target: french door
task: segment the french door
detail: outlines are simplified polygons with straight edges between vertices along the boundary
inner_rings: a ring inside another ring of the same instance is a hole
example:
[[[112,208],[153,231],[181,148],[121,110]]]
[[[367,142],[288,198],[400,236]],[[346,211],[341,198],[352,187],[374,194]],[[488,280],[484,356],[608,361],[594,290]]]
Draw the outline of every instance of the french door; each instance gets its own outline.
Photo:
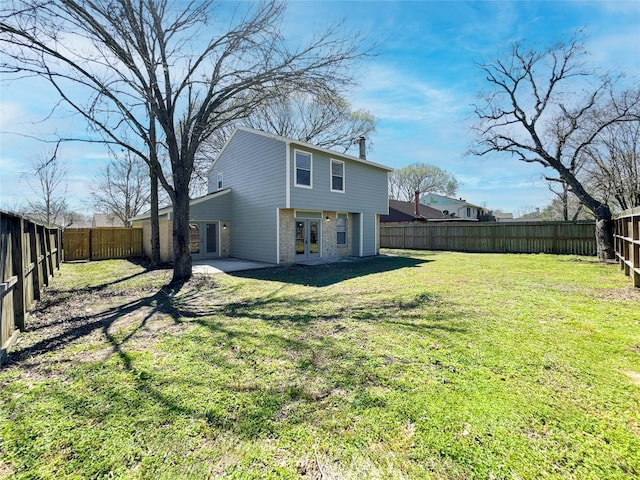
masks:
[[[302,219],[300,220],[296,220],[295,233],[295,251],[297,259],[320,257],[320,220]]]
[[[218,222],[213,223],[196,223],[190,224],[190,251],[194,259],[210,258],[219,256],[218,251]]]

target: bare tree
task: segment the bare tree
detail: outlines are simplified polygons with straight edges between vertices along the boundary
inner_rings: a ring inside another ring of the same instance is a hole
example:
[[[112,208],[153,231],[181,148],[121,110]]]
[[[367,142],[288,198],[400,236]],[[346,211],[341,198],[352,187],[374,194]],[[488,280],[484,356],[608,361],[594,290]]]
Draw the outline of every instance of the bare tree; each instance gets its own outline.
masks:
[[[345,153],[359,148],[358,139],[363,136],[368,139],[367,148],[371,148],[372,143],[370,139],[376,128],[376,120],[371,113],[365,110],[353,110],[349,102],[339,95],[331,95],[322,94],[317,96],[304,92],[295,92],[289,95],[278,96],[257,107],[251,115],[221,129],[204,144],[201,150],[194,173],[194,184],[197,188],[198,193],[206,191],[206,174],[212,162],[217,156],[235,127],[244,126],[313,144],[325,148]]]
[[[375,131],[376,123],[375,118],[366,110],[352,110],[350,103],[340,96],[323,94],[318,96],[313,96],[300,91],[290,95],[278,97],[258,107],[255,112],[243,122],[246,126],[313,144],[324,148],[336,150],[345,153],[356,146],[360,137],[368,137]]]
[[[568,189],[558,189],[554,192],[557,196],[552,200],[550,204],[543,208],[540,216],[545,221],[569,221],[573,222],[582,221],[593,220],[593,216]]]
[[[67,209],[67,181],[68,167],[58,158],[59,142],[51,153],[37,158],[32,163],[32,167],[27,176],[27,182],[35,196],[27,201],[30,216],[47,225],[65,223],[64,216]]]
[[[459,187],[459,183],[452,174],[436,166],[423,163],[415,163],[393,171],[389,179],[389,195],[391,199],[409,201],[413,200],[415,193],[439,193],[445,195],[455,195]]]
[[[599,199],[576,175],[577,165],[583,161],[587,150],[607,128],[618,123],[637,121],[640,104],[640,90],[617,93],[614,79],[597,75],[585,62],[586,53],[582,44],[575,39],[567,44],[562,43],[543,51],[528,50],[522,44],[515,44],[508,55],[495,61],[479,65],[491,88],[482,105],[476,106],[475,111],[479,120],[475,127],[476,141],[471,150],[475,155],[486,155],[490,153],[507,153],[521,161],[540,164],[551,169],[595,216],[597,252],[599,259],[614,258],[612,213],[609,205]]]
[[[165,0],[138,0],[48,1],[14,0],[0,9],[0,42],[5,54],[1,67],[5,71],[42,76],[52,84],[67,106],[80,115],[108,141],[147,159],[170,197],[173,208],[173,282],[191,277],[192,266],[189,248],[189,187],[196,154],[203,142],[220,128],[237,119],[247,117],[255,108],[274,96],[297,91],[334,94],[353,81],[353,62],[363,57],[358,36],[348,35],[340,24],[322,32],[304,44],[296,47],[284,38],[280,28],[286,6],[283,2],[272,0],[255,3],[221,4],[213,17],[215,1],[176,3]],[[165,168],[144,151],[156,149],[150,137],[150,123],[159,125],[159,141],[167,153],[169,166]],[[139,142],[129,140],[131,131]],[[228,17],[223,15],[230,9],[234,9]]]
[[[628,122],[611,125],[604,129],[596,141],[585,149],[586,169],[586,177],[603,202],[611,202],[615,210],[624,210],[635,207],[640,206],[640,122]]]
[[[104,169],[95,180],[91,193],[96,209],[101,212],[113,215],[119,219],[126,225],[130,225],[130,219],[140,213],[149,206],[151,195],[149,177],[149,168],[144,161],[130,152],[127,151],[119,155],[112,153],[111,157]]]

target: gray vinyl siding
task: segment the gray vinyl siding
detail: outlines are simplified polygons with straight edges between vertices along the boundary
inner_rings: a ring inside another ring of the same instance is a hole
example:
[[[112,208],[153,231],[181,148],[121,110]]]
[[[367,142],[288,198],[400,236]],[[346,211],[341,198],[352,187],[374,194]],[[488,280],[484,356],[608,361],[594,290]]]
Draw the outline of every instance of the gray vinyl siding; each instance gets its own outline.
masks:
[[[278,209],[288,208],[301,210],[350,213],[354,219],[362,218],[362,232],[352,231],[355,240],[362,237],[362,254],[366,256],[376,254],[376,214],[388,214],[388,190],[387,171],[383,168],[314,149],[307,145],[301,146],[257,132],[238,130],[227,144],[208,175],[209,193],[217,192],[217,174],[223,173],[223,189],[230,189],[229,193],[191,207],[191,218],[195,221],[223,220],[229,222],[230,242],[230,256],[274,263],[278,262]],[[295,149],[312,154],[312,188],[295,187]],[[344,193],[331,191],[330,158],[344,162]],[[294,242],[294,237],[280,238],[280,242]],[[289,148],[289,176],[286,168],[287,148]],[[290,201],[287,205],[287,189]]]
[[[361,214],[357,213],[351,214],[352,221],[351,226],[352,226],[351,230],[352,240],[352,256],[360,256],[360,242],[361,230],[360,226],[361,218]]]
[[[292,174],[290,179],[291,195],[291,207],[298,209],[318,209],[347,212],[366,212],[384,214],[388,214],[388,187],[387,172],[379,167],[358,162],[338,155],[332,156],[324,152],[298,147],[294,143],[291,147],[290,161]],[[312,167],[313,189],[295,187],[295,172],[294,149],[312,153]],[[344,192],[331,192],[330,158],[344,161]]]
[[[218,197],[190,206],[190,222],[205,221],[229,220],[231,215],[231,192],[230,192]]]
[[[332,156],[324,152],[295,146],[291,146],[291,207],[297,209],[322,209],[326,211],[348,212],[352,213],[353,223],[353,251],[356,256],[359,251],[359,242],[362,241],[362,256],[368,256],[377,255],[377,214],[388,214],[388,178],[387,171],[374,165],[370,165],[337,155]],[[295,187],[294,183],[295,175],[294,148],[312,153],[312,189]],[[330,162],[331,158],[344,161],[344,192],[331,192]],[[362,230],[360,233],[360,221],[362,221]]]
[[[217,173],[223,173],[224,188],[230,188],[231,192],[223,197],[228,197],[230,214],[227,218],[230,222],[230,256],[273,263],[277,263],[277,208],[285,206],[285,143],[280,140],[245,131],[239,130],[229,142],[210,172],[208,177],[211,194],[217,188]]]
[[[362,256],[372,256],[377,254],[376,247],[376,215],[371,213],[363,216],[363,249]]]

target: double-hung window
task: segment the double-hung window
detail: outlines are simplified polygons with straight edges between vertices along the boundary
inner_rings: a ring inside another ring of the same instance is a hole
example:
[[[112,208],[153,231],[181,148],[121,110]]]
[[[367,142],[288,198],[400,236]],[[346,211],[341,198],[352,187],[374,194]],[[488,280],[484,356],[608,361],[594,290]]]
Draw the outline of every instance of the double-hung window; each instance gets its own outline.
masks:
[[[347,214],[339,214],[336,223],[336,227],[337,235],[336,242],[338,246],[347,246]]]
[[[223,173],[218,173],[217,176],[217,189],[218,191],[223,189]]]
[[[295,186],[312,188],[312,157],[310,153],[295,151]]]
[[[337,160],[331,159],[331,192],[345,192],[345,184],[344,180],[345,166],[344,162]]]

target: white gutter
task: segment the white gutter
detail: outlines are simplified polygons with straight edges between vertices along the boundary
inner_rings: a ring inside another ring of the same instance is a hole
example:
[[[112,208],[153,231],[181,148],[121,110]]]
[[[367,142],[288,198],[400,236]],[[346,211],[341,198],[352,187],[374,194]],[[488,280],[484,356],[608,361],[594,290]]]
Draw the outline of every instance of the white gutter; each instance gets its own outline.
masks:
[[[286,150],[285,157],[285,163],[286,161],[285,169],[286,175],[285,173],[286,178],[285,191],[285,208],[290,208],[291,184],[291,159],[290,157],[291,143],[286,141],[285,146]]]

